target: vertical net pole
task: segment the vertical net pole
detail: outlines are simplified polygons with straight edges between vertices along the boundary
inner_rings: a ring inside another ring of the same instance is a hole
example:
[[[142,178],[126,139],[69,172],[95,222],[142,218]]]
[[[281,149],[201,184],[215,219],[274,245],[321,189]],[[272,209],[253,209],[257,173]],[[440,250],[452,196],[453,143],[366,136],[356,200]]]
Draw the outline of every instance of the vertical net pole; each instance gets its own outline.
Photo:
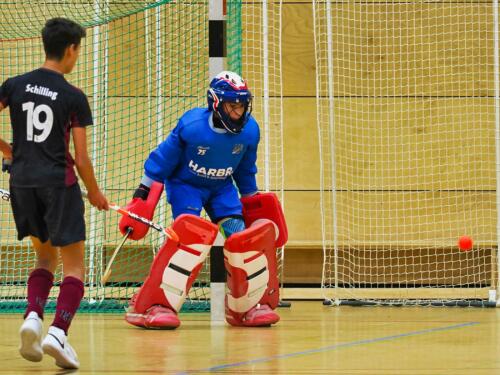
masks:
[[[160,144],[165,139],[164,132],[164,109],[163,105],[164,99],[164,94],[163,90],[165,82],[164,77],[164,68],[162,58],[163,54],[162,47],[165,41],[163,39],[161,29],[162,11],[162,7],[157,7],[155,10],[155,45],[156,59],[155,63],[156,89],[156,125],[157,123],[156,132],[156,144]],[[167,208],[165,199],[161,199],[158,206],[159,219],[161,223],[166,222],[166,214]],[[161,244],[164,239],[162,234],[157,233],[155,237],[152,237],[152,244],[153,252],[156,248],[155,243],[161,246]]]
[[[496,260],[497,262],[496,277],[493,281],[493,286],[496,286],[495,291],[495,296],[490,296],[490,300],[493,299],[496,303],[499,295],[500,281],[499,283],[500,275],[500,258],[499,254],[500,244],[500,169],[500,93],[499,70],[500,57],[499,56],[499,40],[498,17],[498,0],[493,0],[494,28],[494,87],[495,109],[495,139],[496,161],[496,192],[497,214],[497,239]]]
[[[332,21],[331,0],[326,0],[327,39],[327,51],[328,81],[328,109],[329,111],[328,115],[330,139],[335,140],[334,104],[334,89],[333,80],[334,76],[333,65],[333,50]],[[337,198],[336,170],[335,144],[332,140],[331,147],[331,179],[332,183],[331,187],[332,201],[332,214],[334,257],[334,270],[335,288],[339,287],[338,286],[338,241],[337,212],[336,208]]]
[[[269,56],[268,9],[268,4],[267,0],[263,0],[262,5],[262,37],[263,69],[262,73],[263,75],[262,80],[263,88],[263,119],[265,148],[264,157],[264,187],[265,191],[269,191],[270,187],[270,128],[269,101]]]
[[[101,64],[100,55],[100,26],[93,27],[93,42],[92,46],[93,56],[93,102],[94,128],[92,134],[92,154],[91,159],[95,167],[98,168],[96,161],[98,160],[99,138],[99,122],[101,118],[100,110],[101,106],[100,99],[101,99],[100,74],[100,68]],[[89,248],[88,283],[92,289],[96,283],[95,258],[96,255],[97,239],[96,233],[97,229],[97,209],[91,206],[89,232],[95,235],[90,235],[88,247]],[[95,23],[99,22],[100,16],[100,0],[94,0]]]
[[[213,78],[215,75],[224,70],[225,59],[227,54],[226,45],[226,5],[224,0],[209,0],[209,79]],[[210,303],[211,319],[212,323],[217,324],[224,321],[225,317],[225,273],[223,253],[223,249],[224,239],[219,232],[210,255]]]

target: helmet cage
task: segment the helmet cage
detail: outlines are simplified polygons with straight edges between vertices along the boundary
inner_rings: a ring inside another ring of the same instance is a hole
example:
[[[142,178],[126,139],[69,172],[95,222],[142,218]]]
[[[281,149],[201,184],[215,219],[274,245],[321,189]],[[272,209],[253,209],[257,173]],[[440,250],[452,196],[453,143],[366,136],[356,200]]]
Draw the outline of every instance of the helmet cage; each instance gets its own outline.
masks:
[[[248,121],[252,111],[252,96],[250,92],[246,87],[246,83],[240,78],[236,74],[228,72],[228,73],[233,74],[240,79],[244,86],[236,86],[229,80],[219,76],[213,79],[207,93],[208,108],[214,111],[214,115],[219,119],[226,130],[234,135],[240,133]],[[223,103],[242,103],[244,106],[244,111],[240,118],[236,120],[231,119],[230,114],[225,112]]]

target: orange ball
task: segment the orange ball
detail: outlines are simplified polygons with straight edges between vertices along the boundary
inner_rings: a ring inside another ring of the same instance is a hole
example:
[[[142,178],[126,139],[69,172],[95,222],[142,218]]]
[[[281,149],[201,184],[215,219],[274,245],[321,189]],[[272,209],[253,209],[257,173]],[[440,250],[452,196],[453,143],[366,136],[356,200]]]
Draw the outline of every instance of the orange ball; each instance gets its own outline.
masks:
[[[462,251],[469,251],[471,250],[473,246],[473,242],[471,238],[471,237],[464,235],[465,236],[461,236],[458,241],[458,246],[461,252]]]

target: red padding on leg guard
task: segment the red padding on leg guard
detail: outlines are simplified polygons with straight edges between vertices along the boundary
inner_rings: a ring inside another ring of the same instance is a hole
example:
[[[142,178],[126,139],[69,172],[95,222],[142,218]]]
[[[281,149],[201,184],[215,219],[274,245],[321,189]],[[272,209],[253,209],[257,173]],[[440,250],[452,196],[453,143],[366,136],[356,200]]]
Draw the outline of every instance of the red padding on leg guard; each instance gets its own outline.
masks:
[[[178,312],[190,288],[198,273],[207,254],[217,235],[218,227],[210,222],[193,215],[182,214],[174,222],[172,227],[179,237],[180,243],[167,239],[157,254],[150,269],[150,273],[136,297],[135,304],[135,312],[143,313],[153,305],[160,305],[168,307]],[[185,251],[186,247],[191,248],[195,251]]]
[[[226,316],[229,322],[236,325],[244,320],[245,314],[258,304],[265,304],[274,310],[279,304],[279,282],[277,272],[277,265],[275,245],[275,230],[272,222],[264,219],[246,230],[234,234],[226,240],[224,247],[224,260],[228,275],[227,283],[230,291],[226,298]]]
[[[276,195],[271,192],[266,193],[262,193],[247,197],[242,197],[241,202],[243,206],[243,215],[247,228],[258,219],[267,219],[272,221],[278,228],[278,237],[276,240],[275,247],[281,247],[288,241],[288,235],[287,226],[281,205]]]

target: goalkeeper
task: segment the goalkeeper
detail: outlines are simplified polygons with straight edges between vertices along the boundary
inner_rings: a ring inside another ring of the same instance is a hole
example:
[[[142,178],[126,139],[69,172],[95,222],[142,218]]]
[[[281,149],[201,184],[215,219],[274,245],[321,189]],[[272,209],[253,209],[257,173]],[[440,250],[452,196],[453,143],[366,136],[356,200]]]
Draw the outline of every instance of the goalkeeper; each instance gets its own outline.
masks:
[[[127,209],[150,220],[165,184],[167,195],[175,220],[173,226],[180,239],[179,244],[168,239],[156,256],[149,275],[140,291],[133,299],[126,317],[126,322],[145,328],[172,329],[181,325],[177,314],[210,249],[219,229],[227,240],[225,246],[225,265],[228,272],[228,285],[230,290],[226,298],[226,319],[231,325],[246,326],[268,326],[277,322],[279,317],[274,310],[278,302],[278,282],[276,264],[276,239],[275,226],[268,220],[246,228],[238,192],[244,199],[258,199],[266,194],[257,195],[256,172],[257,149],[260,137],[258,124],[251,115],[252,97],[245,81],[236,73],[224,71],[214,77],[207,92],[208,108],[196,108],[186,112],[169,135],[149,156],[144,165],[144,175]],[[132,227],[131,239],[138,240],[146,235],[148,227],[124,216],[118,225],[123,235]],[[256,253],[246,246],[263,240],[258,246],[264,250]],[[199,217],[203,208],[211,219],[211,223]]]

